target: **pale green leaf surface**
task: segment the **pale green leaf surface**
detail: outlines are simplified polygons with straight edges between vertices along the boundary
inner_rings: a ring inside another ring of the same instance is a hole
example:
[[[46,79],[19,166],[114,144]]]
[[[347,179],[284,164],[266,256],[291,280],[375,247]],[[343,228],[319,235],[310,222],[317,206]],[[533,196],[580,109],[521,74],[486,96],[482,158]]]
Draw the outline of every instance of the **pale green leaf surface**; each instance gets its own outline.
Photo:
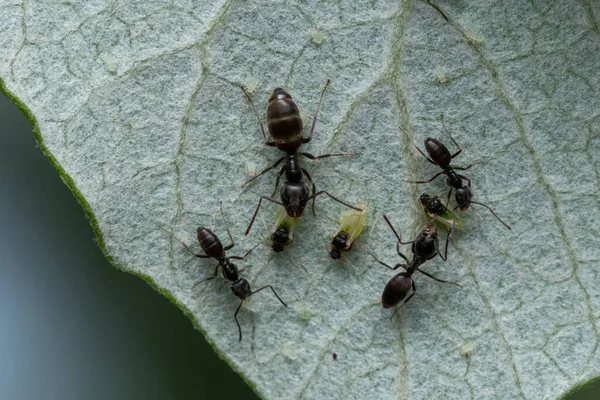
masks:
[[[505,398],[552,399],[599,374],[600,250],[598,222],[600,218],[600,3],[593,1],[439,1],[450,23],[424,1],[261,2],[257,1],[34,1],[0,0],[0,76],[7,90],[25,105],[37,121],[40,143],[87,208],[105,250],[117,266],[148,279],[186,310],[217,350],[265,399]],[[356,249],[344,264],[331,261],[326,250],[327,237],[336,229],[343,207],[323,197],[317,200],[317,219],[307,213],[299,223],[293,244],[280,256],[257,247],[244,274],[255,288],[271,283],[291,306],[285,310],[267,291],[256,295],[239,314],[245,339],[239,344],[233,315],[238,302],[219,278],[192,289],[193,282],[212,273],[215,262],[195,259],[156,226],[161,224],[191,244],[197,225],[212,227],[225,242],[226,234],[217,208],[221,199],[237,245],[229,254],[239,255],[269,234],[277,207],[265,206],[249,238],[242,235],[260,195],[271,193],[274,173],[243,190],[249,161],[263,168],[280,156],[275,149],[263,147],[256,119],[237,85],[247,83],[254,86],[255,101],[263,120],[269,92],[278,85],[287,88],[300,106],[307,126],[316,108],[319,94],[327,78],[331,79],[314,139],[305,149],[315,154],[336,151],[357,152],[358,157],[305,162],[319,186],[351,202],[370,200],[369,224],[359,241],[391,264],[400,261],[394,250],[394,238],[379,216],[386,211],[407,238],[416,235],[424,222],[417,199],[420,192],[447,193],[443,178],[419,188],[401,180],[426,178],[437,172],[410,145],[398,128],[405,127],[419,144],[425,136],[443,137],[439,113],[464,149],[456,165],[486,160],[469,171],[476,199],[492,206],[514,229],[507,232],[485,209],[474,206],[463,215],[465,229],[454,236],[448,263],[435,258],[425,269],[441,278],[463,283],[463,290],[416,276],[418,293],[391,323],[379,303],[381,290],[393,274]]]

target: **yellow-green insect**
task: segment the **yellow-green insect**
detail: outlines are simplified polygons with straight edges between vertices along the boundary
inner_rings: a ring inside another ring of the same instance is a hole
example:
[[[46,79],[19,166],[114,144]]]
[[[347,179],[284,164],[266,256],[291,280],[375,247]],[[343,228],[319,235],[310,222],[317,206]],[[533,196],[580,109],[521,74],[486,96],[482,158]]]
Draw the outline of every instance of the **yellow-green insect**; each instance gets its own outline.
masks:
[[[293,234],[299,218],[290,217],[283,206],[280,206],[277,212],[275,225],[271,234],[272,250],[278,253],[283,251],[285,246],[287,246],[293,239]]]
[[[420,196],[420,202],[424,211],[429,217],[433,219],[438,228],[445,228],[446,230],[453,229],[463,229],[463,222],[459,213],[451,211],[441,200],[438,196],[434,195],[432,196],[426,193],[425,193]]]
[[[369,206],[369,202],[359,202],[357,206],[364,211],[348,210],[343,216],[339,227],[335,234],[331,235],[331,245],[330,256],[334,259],[339,259],[341,256],[341,252],[350,250],[354,242],[358,237],[366,225],[367,210]]]

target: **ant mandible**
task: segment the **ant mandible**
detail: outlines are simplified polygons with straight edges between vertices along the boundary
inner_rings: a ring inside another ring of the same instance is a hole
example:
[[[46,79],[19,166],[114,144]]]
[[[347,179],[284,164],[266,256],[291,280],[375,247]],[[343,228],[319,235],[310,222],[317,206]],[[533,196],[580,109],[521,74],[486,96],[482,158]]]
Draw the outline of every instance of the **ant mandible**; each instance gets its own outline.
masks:
[[[226,230],[231,242],[228,246],[224,247],[216,234],[209,229],[204,227],[197,227],[197,238],[200,245],[205,254],[197,254],[184,242],[180,239],[176,238],[191,254],[198,258],[211,258],[217,260],[218,262],[213,275],[197,282],[191,287],[194,288],[201,283],[210,280],[215,279],[218,275],[219,268],[221,268],[221,272],[224,279],[231,284],[231,289],[234,295],[240,299],[241,301],[234,314],[239,333],[239,341],[242,341],[242,330],[237,316],[244,300],[268,287],[284,307],[288,306],[279,296],[271,285],[267,285],[256,290],[252,291],[249,282],[244,278],[239,278],[239,270],[235,264],[229,261],[233,259],[238,260],[244,260],[258,245],[250,249],[242,256],[233,256],[227,257],[225,252],[236,246],[228,227]],[[223,212],[221,205],[221,214]]]
[[[427,224],[415,240],[407,242],[403,242],[400,234],[399,235],[385,214],[384,219],[398,240],[396,246],[396,250],[399,256],[405,260],[405,264],[397,264],[393,267],[378,259],[371,251],[364,250],[369,254],[380,264],[393,271],[399,268],[404,268],[406,272],[402,272],[392,277],[385,287],[382,294],[382,308],[390,308],[396,306],[406,298],[402,304],[392,315],[389,319],[392,319],[396,312],[414,296],[416,292],[416,285],[411,276],[417,271],[438,282],[451,284],[463,287],[458,283],[442,280],[420,269],[422,264],[438,255],[445,261],[447,258],[447,246],[443,257],[439,250],[437,229],[431,224]],[[412,244],[411,250],[413,253],[413,257],[410,261],[400,250],[400,244]],[[408,298],[406,297],[412,288],[412,292]]]
[[[454,139],[446,128],[444,121],[443,114],[441,114],[441,119],[443,128],[446,133],[459,150],[452,155],[447,147],[438,140],[433,138],[427,137],[424,141],[425,147],[429,157],[414,143],[408,134],[404,129],[400,128],[404,133],[408,139],[419,152],[422,155],[431,163],[441,168],[442,170],[429,179],[422,181],[407,181],[405,182],[421,184],[424,183],[429,183],[441,175],[447,175],[446,184],[451,187],[448,193],[448,202],[453,189],[456,189],[455,198],[457,205],[453,210],[454,212],[458,207],[462,211],[467,210],[471,204],[476,204],[487,208],[507,229],[511,230],[511,227],[499,218],[497,214],[487,205],[472,200],[471,180],[465,176],[457,173],[457,170],[461,171],[470,169],[473,166],[481,162],[472,163],[466,167],[457,167],[450,164],[454,158],[458,156],[462,151],[461,147]],[[463,185],[463,179],[467,181],[467,185]]]
[[[314,117],[308,137],[303,137],[302,132],[303,126],[298,107],[289,94],[282,88],[274,89],[269,99],[267,110],[267,122],[269,133],[273,140],[268,139],[261,120],[248,93],[242,88],[259,122],[265,145],[275,147],[287,154],[252,178],[244,183],[244,186],[269,171],[275,168],[285,160],[285,164],[280,170],[277,176],[274,190],[271,196],[261,196],[259,202],[245,233],[247,235],[251,229],[263,199],[283,206],[290,217],[297,218],[301,216],[309,200],[313,199],[312,206],[313,215],[315,215],[315,200],[317,196],[324,194],[341,204],[358,211],[362,210],[346,203],[324,190],[316,192],[316,186],[308,171],[300,166],[298,154],[313,160],[336,156],[352,156],[352,153],[341,153],[325,154],[317,156],[304,152],[298,153],[298,149],[304,144],[311,141],[322,101],[330,80],[328,80],[321,94],[320,100]],[[274,199],[281,177],[285,172],[285,180],[280,192],[280,200]],[[312,195],[307,185],[303,180],[304,175],[312,185]]]

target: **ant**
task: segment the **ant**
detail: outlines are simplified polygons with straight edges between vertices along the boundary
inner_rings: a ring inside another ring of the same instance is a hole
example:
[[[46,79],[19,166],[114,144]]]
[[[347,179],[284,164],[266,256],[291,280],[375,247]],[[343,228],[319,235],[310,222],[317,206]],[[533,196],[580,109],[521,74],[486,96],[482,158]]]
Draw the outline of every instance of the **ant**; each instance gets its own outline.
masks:
[[[288,306],[279,296],[270,284],[253,291],[249,283],[245,278],[239,278],[239,271],[236,265],[229,260],[233,259],[238,260],[244,260],[258,245],[250,249],[242,256],[233,256],[227,257],[225,252],[236,246],[228,227],[226,228],[231,244],[224,247],[216,234],[209,229],[204,227],[197,227],[197,238],[200,245],[205,254],[197,254],[184,242],[180,239],[176,238],[191,254],[198,258],[212,258],[218,261],[214,275],[195,283],[192,287],[193,288],[203,282],[214,279],[218,276],[218,271],[221,267],[221,272],[224,279],[230,283],[233,294],[241,300],[241,301],[234,314],[239,333],[239,341],[242,341],[242,330],[237,316],[244,300],[248,298],[252,295],[265,289],[269,288],[281,303],[284,307]]]
[[[244,186],[269,171],[275,168],[285,161],[277,176],[274,190],[271,196],[261,196],[259,203],[244,234],[248,234],[264,199],[283,206],[288,215],[293,218],[299,218],[302,214],[308,201],[312,199],[312,211],[315,216],[315,200],[317,196],[324,194],[341,204],[358,211],[363,211],[344,202],[324,190],[316,192],[316,186],[308,171],[300,166],[298,155],[314,160],[336,156],[352,156],[352,153],[343,153],[325,154],[317,156],[304,152],[297,152],[301,145],[311,141],[322,101],[330,80],[327,81],[321,95],[308,137],[302,135],[303,126],[298,107],[289,94],[282,88],[274,89],[269,99],[267,110],[267,126],[272,140],[268,139],[261,120],[248,93],[241,87],[251,106],[258,120],[264,140],[265,145],[275,147],[286,153],[274,163],[244,183]],[[280,191],[280,200],[274,199],[281,177],[285,172],[285,181]],[[312,195],[307,184],[303,181],[304,175],[312,185]]]
[[[452,155],[447,147],[438,140],[433,138],[427,137],[424,141],[425,147],[429,157],[414,143],[406,131],[401,129],[416,149],[431,163],[441,168],[442,170],[429,179],[422,181],[405,181],[407,182],[420,184],[425,183],[429,183],[441,175],[446,175],[446,182],[450,189],[448,193],[448,202],[453,189],[456,189],[455,198],[457,205],[453,210],[454,211],[459,208],[463,211],[467,210],[471,204],[476,204],[487,208],[507,229],[511,230],[511,227],[499,218],[497,214],[487,205],[472,200],[471,180],[465,176],[458,174],[456,171],[468,170],[473,166],[481,162],[472,163],[466,167],[456,167],[451,165],[452,160],[462,152],[462,148],[454,139],[446,128],[444,121],[443,114],[441,114],[441,119],[444,130],[459,150]],[[467,181],[467,185],[463,185],[463,179]]]
[[[437,228],[431,224],[427,224],[415,240],[407,242],[403,242],[401,237],[391,223],[385,214],[384,219],[398,240],[396,245],[396,249],[399,256],[405,260],[405,264],[397,264],[393,267],[378,259],[371,251],[364,250],[369,254],[380,264],[393,271],[399,268],[404,268],[406,272],[402,272],[392,277],[385,287],[382,296],[382,304],[383,308],[390,308],[395,306],[404,300],[412,287],[412,293],[392,315],[390,321],[397,311],[415,295],[416,291],[416,285],[411,276],[417,271],[438,282],[451,284],[463,287],[458,283],[442,280],[420,269],[422,264],[438,255],[446,262],[447,256],[447,245],[444,257],[440,252],[437,237],[438,235]],[[413,257],[411,261],[400,251],[399,244],[412,244],[411,250],[413,253]]]

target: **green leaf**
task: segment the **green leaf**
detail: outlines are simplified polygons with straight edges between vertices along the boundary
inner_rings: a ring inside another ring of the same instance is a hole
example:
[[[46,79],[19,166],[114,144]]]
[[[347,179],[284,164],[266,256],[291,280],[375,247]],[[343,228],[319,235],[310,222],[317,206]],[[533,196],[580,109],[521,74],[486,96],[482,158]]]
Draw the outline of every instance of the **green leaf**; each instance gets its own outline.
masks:
[[[189,1],[73,1],[69,2],[0,0],[0,76],[6,89],[35,118],[38,141],[86,209],[104,250],[115,265],[145,278],[187,313],[216,349],[264,398],[388,399],[556,398],[599,374],[600,268],[600,179],[600,5],[592,0],[543,2],[510,1],[470,2],[438,2],[449,21],[424,1],[329,2]],[[269,92],[276,86],[287,88],[299,105],[307,126],[315,111],[324,81],[331,79],[313,141],[305,148],[312,153],[357,152],[357,157],[304,162],[320,187],[349,202],[370,201],[368,225],[358,242],[389,263],[399,263],[393,235],[379,216],[385,211],[408,239],[416,236],[425,221],[417,199],[423,190],[443,197],[447,191],[443,178],[419,187],[402,181],[427,178],[438,170],[419,155],[399,129],[403,126],[419,144],[429,135],[451,145],[442,130],[439,115],[444,112],[447,127],[465,150],[455,161],[458,166],[485,161],[469,170],[475,199],[489,205],[513,227],[509,232],[485,209],[474,205],[463,214],[464,229],[453,237],[448,261],[430,260],[423,269],[441,278],[462,283],[462,290],[417,275],[417,294],[391,321],[380,305],[380,293],[392,274],[356,247],[341,264],[329,259],[326,243],[346,209],[325,197],[317,199],[317,219],[307,212],[298,225],[293,243],[280,256],[261,246],[250,255],[244,274],[255,288],[271,283],[290,306],[284,309],[268,291],[255,294],[239,315],[245,339],[239,344],[233,314],[239,302],[219,279],[192,288],[193,283],[213,273],[215,261],[196,259],[157,226],[164,226],[199,251],[193,235],[197,226],[212,227],[226,244],[225,226],[229,226],[237,243],[229,255],[239,255],[268,236],[277,211],[274,204],[264,206],[249,237],[242,236],[260,195],[271,193],[275,172],[242,190],[249,164],[260,170],[281,156],[276,150],[263,146],[258,124],[238,85],[249,85],[263,121]],[[218,213],[222,199],[227,223]]]

